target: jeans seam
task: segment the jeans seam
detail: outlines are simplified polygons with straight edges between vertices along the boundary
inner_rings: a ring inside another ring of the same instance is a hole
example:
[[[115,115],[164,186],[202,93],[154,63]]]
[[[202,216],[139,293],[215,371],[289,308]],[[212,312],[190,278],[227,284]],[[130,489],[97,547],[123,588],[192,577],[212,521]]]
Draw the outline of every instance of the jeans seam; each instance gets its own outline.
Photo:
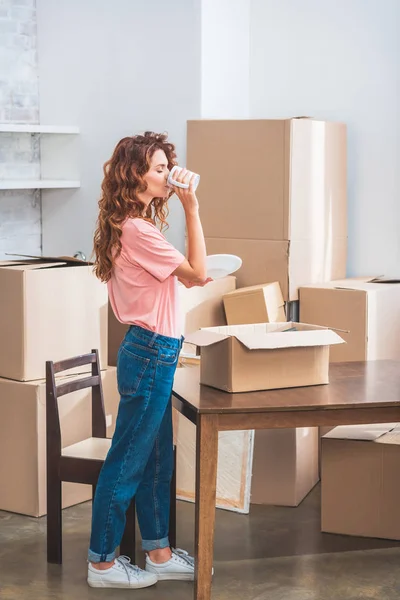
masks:
[[[152,390],[154,386],[154,382],[156,374],[156,366],[154,369],[154,376],[152,380],[151,385],[150,391],[147,397],[144,410],[139,421],[133,431],[131,439],[129,443],[128,450],[125,455],[124,459],[121,465],[120,472],[117,480],[115,484],[111,495],[110,502],[108,507],[107,518],[103,539],[101,550],[101,556],[104,556],[104,547],[108,541],[109,529],[111,513],[111,507],[114,499],[115,493],[121,479],[129,456],[130,457],[133,440],[134,435],[141,424],[150,401]]]
[[[158,483],[160,462],[159,461],[159,436],[157,435],[155,443],[156,445],[155,452],[156,450],[156,455],[155,474],[153,484],[153,498],[155,513],[154,518],[155,516],[155,521],[157,536],[157,540],[161,539],[160,538],[160,527],[159,510],[159,506],[158,501],[156,495],[156,488]]]

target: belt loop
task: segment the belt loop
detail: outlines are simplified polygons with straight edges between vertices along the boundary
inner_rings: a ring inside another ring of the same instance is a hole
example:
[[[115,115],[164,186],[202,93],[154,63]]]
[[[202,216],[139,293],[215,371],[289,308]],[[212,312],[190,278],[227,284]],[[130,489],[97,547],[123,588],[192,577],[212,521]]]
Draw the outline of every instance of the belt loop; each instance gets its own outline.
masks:
[[[149,343],[149,347],[153,347],[154,343],[156,340],[158,336],[159,335],[155,332],[154,332],[151,339]]]

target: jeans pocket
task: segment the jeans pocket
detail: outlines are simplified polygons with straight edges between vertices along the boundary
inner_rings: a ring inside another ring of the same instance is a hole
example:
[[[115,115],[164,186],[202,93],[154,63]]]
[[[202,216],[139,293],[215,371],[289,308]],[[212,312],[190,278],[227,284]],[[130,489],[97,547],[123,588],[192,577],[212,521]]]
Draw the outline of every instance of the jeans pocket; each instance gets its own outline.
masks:
[[[162,364],[167,366],[171,366],[175,365],[178,359],[179,351],[179,349],[167,348],[161,348],[159,351],[158,362]]]
[[[150,359],[139,355],[131,348],[127,349],[124,345],[121,345],[118,355],[117,364],[117,374],[118,390],[120,395],[133,395],[137,393],[141,382],[145,374],[150,362]]]

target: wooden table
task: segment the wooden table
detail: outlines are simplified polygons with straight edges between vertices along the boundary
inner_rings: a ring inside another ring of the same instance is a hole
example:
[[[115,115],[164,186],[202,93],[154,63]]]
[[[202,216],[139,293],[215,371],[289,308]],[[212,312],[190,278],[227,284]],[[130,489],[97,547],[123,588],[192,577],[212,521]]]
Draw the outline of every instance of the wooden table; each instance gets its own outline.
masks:
[[[329,385],[324,385],[246,393],[230,394],[199,384],[199,367],[177,369],[174,383],[173,398],[175,408],[197,426],[196,447],[195,550],[196,567],[194,593],[195,600],[210,600],[211,592],[216,492],[218,432],[228,430],[262,429],[400,422],[400,362],[392,361],[374,361],[331,364]]]

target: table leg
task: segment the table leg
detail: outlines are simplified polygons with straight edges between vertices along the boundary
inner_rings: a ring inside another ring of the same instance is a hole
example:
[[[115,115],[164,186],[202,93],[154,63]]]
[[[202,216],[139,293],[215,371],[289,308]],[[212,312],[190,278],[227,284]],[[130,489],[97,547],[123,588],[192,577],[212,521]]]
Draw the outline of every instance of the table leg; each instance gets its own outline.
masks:
[[[216,489],[218,449],[218,415],[198,414],[196,446],[196,488],[195,511],[195,575],[194,600],[210,600],[211,594],[212,571],[215,515]]]

